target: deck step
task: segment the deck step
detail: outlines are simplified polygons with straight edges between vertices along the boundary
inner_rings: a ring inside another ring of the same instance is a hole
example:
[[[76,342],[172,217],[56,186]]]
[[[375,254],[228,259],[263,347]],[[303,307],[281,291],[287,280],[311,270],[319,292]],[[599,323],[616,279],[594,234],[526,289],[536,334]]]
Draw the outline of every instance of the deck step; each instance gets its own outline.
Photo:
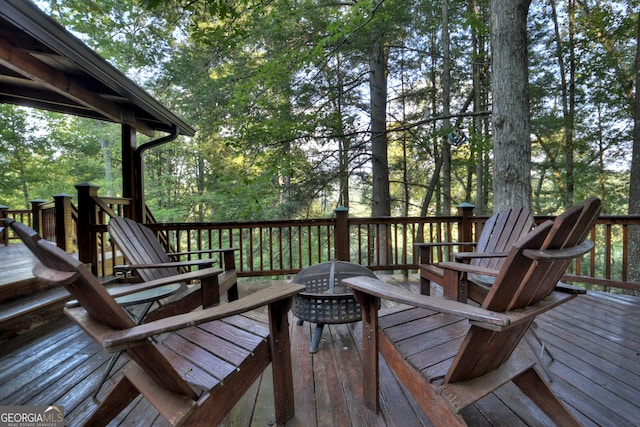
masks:
[[[12,283],[0,284],[0,311],[5,304],[8,304],[15,300],[20,299],[52,289],[51,287],[41,282],[35,277],[31,276],[26,278],[18,278]]]
[[[33,294],[20,297],[8,302],[3,302],[0,306],[0,341],[18,335],[44,323],[64,316],[62,309],[66,301],[71,298],[68,292],[63,288],[52,288]]]

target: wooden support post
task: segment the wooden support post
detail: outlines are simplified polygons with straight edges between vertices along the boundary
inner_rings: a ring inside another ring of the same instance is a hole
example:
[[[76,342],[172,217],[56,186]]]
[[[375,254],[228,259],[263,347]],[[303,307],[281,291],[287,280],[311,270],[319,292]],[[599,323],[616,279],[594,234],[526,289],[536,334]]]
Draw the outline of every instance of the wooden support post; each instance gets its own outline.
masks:
[[[67,194],[62,193],[53,196],[55,205],[55,212],[56,242],[57,246],[69,253],[74,253],[76,250],[76,235],[73,222],[72,213],[72,196]]]
[[[473,212],[475,205],[466,202],[457,206],[458,210],[458,214],[462,217],[461,221],[459,225],[459,237],[458,241],[463,242],[470,242],[475,241],[473,234],[473,225],[472,220]],[[462,247],[459,251],[471,251],[474,249],[470,247]]]
[[[8,228],[4,225],[2,221],[0,221],[0,243],[4,244],[6,247],[8,244]],[[9,207],[4,205],[0,205],[0,220],[4,218],[7,218],[7,211]]]
[[[335,253],[335,259],[343,261],[350,261],[350,240],[349,235],[348,212],[348,207],[340,206],[335,209],[336,221],[334,231]]]
[[[144,205],[144,200],[140,201],[141,194],[139,194],[139,189],[142,188],[143,183],[137,181],[141,178],[142,171],[137,169],[135,150],[136,150],[136,129],[123,123],[121,131],[122,157],[122,176],[123,182],[122,186],[124,198],[131,199],[132,203],[128,206],[125,206],[124,216],[133,219],[137,222],[144,223],[144,217],[142,211],[138,210]]]
[[[87,183],[75,185],[78,192],[78,212],[77,235],[78,255],[80,261],[91,266],[92,273],[97,275],[97,245],[95,227],[97,223],[97,207],[94,201],[98,196],[98,190],[100,187]]]
[[[32,222],[31,226],[34,230],[42,235],[43,231],[43,224],[42,211],[40,208],[42,204],[46,202],[45,200],[41,199],[35,199],[30,201],[32,213]]]

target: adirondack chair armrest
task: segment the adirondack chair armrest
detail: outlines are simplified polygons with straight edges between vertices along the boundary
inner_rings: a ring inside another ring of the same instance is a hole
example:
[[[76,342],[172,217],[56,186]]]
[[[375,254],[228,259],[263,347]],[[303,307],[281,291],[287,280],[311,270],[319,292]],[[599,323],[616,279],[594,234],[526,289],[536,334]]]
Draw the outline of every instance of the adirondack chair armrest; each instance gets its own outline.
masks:
[[[508,252],[457,252],[451,254],[452,258],[455,262],[459,262],[468,263],[472,259],[487,258],[505,258],[508,254]]]
[[[209,249],[194,251],[181,252],[167,253],[170,258],[175,258],[186,255],[216,254],[220,254],[221,259],[223,264],[223,268],[227,271],[231,271],[236,269],[235,262],[235,253],[239,248],[216,248],[214,249]],[[211,263],[214,261],[210,259],[201,261],[207,261]]]
[[[471,246],[475,247],[477,243],[475,242],[433,242],[431,243],[414,243],[414,247],[418,249],[420,254],[419,260],[421,264],[430,264],[433,262],[431,258],[432,249],[438,247],[463,246]]]
[[[168,256],[173,257],[177,257],[185,255],[213,254],[218,253],[234,252],[238,250],[238,248],[216,248],[212,249],[209,249],[193,251],[173,252],[167,253]]]
[[[98,342],[101,342],[103,338],[113,332],[113,329],[100,322],[99,322],[92,318],[84,308],[76,304],[75,306],[66,306],[63,310],[66,316],[79,326],[91,337]],[[109,349],[108,352],[113,352],[118,351]]]
[[[562,292],[555,291],[539,302],[521,309],[506,312],[501,314],[509,319],[509,328],[517,325],[524,321],[527,321],[572,299],[578,295]],[[482,322],[478,322],[470,318],[470,323],[471,323],[484,328],[500,331],[506,328],[495,328],[493,325]]]
[[[196,260],[171,262],[163,263],[141,264],[130,264],[114,266],[113,269],[118,272],[123,272],[134,271],[140,269],[152,269],[169,268],[192,267],[209,267],[216,261],[212,259],[198,259]]]
[[[526,249],[522,251],[524,255],[531,259],[539,261],[552,261],[571,260],[585,254],[594,248],[594,243],[590,240],[584,240],[583,242],[575,246],[559,249]]]
[[[198,311],[177,315],[146,323],[121,331],[112,331],[101,336],[100,340],[103,346],[110,351],[116,351],[140,344],[150,337],[211,321],[220,319],[250,311],[266,305],[270,305],[292,297],[305,289],[304,286],[292,283],[280,283],[280,284],[261,290],[237,300]]]
[[[439,262],[438,266],[446,270],[453,270],[462,273],[469,273],[488,276],[497,277],[499,271],[494,269],[483,267],[477,266],[473,266],[466,263],[460,262]]]
[[[501,329],[507,327],[512,319],[502,313],[497,313],[474,306],[438,297],[417,294],[405,288],[389,284],[381,280],[365,276],[354,277],[343,279],[342,283],[358,292],[360,292],[380,298],[411,306],[425,308],[467,318],[475,321],[480,325],[486,325],[492,329],[496,328]]]
[[[194,280],[200,280],[219,275],[224,271],[219,268],[207,268],[172,276],[166,277],[147,282],[143,282],[131,285],[124,286],[120,286],[116,289],[110,292],[110,295],[115,298],[154,288],[174,283],[187,282]],[[79,305],[75,299],[66,304],[67,307],[75,307]]]
[[[587,293],[586,289],[582,288],[566,283],[562,282],[558,282],[554,290],[560,292],[568,293],[573,294],[585,294]]]
[[[429,242],[425,243],[414,243],[414,247],[417,247],[421,249],[424,248],[428,248],[444,246],[474,246],[478,243],[476,242]]]

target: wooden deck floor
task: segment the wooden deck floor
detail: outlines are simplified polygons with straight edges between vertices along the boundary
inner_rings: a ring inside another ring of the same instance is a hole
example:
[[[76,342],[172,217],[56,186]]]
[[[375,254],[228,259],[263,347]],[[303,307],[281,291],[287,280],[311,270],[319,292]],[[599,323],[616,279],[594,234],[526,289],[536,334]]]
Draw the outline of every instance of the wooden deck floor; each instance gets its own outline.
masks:
[[[548,366],[553,379],[552,388],[586,426],[640,426],[640,298],[591,292],[537,318],[537,330],[556,360]],[[407,395],[381,359],[381,413],[375,414],[363,407],[360,386],[362,375],[360,368],[360,323],[325,327],[319,351],[312,356],[308,350],[313,325],[298,326],[292,320],[291,328],[296,407],[296,417],[288,422],[287,426],[427,426],[431,424]],[[110,357],[75,326],[64,319],[7,341],[0,348],[0,405],[64,405],[67,425],[74,426],[96,406],[91,397]],[[462,414],[471,426],[488,426],[551,425],[550,421],[510,383],[465,410]],[[228,417],[225,426],[265,426],[274,424],[270,373],[268,369]],[[145,400],[137,399],[112,425],[163,425],[156,412]],[[401,285],[415,287],[416,283],[411,280]]]
[[[0,244],[0,290],[3,286],[12,285],[18,282],[33,280],[32,270],[34,265],[35,258],[29,250],[23,244],[12,244],[7,246]]]

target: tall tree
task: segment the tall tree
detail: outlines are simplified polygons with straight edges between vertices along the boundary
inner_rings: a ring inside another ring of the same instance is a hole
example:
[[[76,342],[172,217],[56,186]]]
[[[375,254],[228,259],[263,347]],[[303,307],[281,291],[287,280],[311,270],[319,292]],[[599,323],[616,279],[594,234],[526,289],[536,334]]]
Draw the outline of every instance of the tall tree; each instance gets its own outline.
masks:
[[[448,132],[451,126],[450,116],[451,114],[451,60],[449,26],[449,0],[443,0],[442,9],[442,33],[443,65],[441,81],[442,87],[442,113],[444,117],[442,124],[443,128]],[[447,141],[446,134],[442,139],[442,149],[440,154],[443,160],[442,168],[443,210],[443,215],[450,215],[452,206],[451,189],[451,148]]]
[[[369,77],[370,103],[372,170],[373,185],[372,190],[372,216],[390,216],[391,206],[389,183],[388,154],[387,121],[387,61],[388,57],[384,23],[379,21],[375,31],[371,31],[372,37],[369,56]]]
[[[489,183],[490,173],[490,149],[488,142],[490,122],[488,115],[482,115],[489,109],[489,90],[488,75],[489,63],[487,52],[486,40],[488,33],[487,23],[485,18],[486,10],[484,3],[477,0],[472,0],[470,4],[471,28],[473,48],[473,111],[478,114],[473,117],[472,132],[470,136],[470,142],[476,157],[476,185],[475,212],[481,214],[487,211],[490,187]]]
[[[492,121],[494,145],[494,175],[493,179],[494,211],[499,211],[511,207],[531,208],[531,191],[530,170],[531,154],[529,105],[527,19],[530,0],[492,0],[490,16],[491,27],[492,77]]]
[[[556,55],[560,77],[561,101],[562,106],[564,138],[565,144],[565,176],[563,190],[564,207],[567,208],[574,204],[574,137],[576,89],[575,75],[576,71],[575,48],[574,40],[575,34],[575,0],[568,0],[568,43],[564,43],[559,27],[557,10],[555,0],[551,0],[550,3],[552,14],[556,43]],[[569,49],[568,59],[569,65],[565,65],[565,59],[564,45]],[[567,77],[567,67],[569,72]]]
[[[629,214],[634,215],[640,214],[640,11],[638,13],[635,61],[634,67],[635,73],[634,83],[635,91],[633,109],[633,142],[631,172],[629,187]],[[629,249],[629,279],[638,281],[640,278],[640,226],[634,226],[630,228]]]

